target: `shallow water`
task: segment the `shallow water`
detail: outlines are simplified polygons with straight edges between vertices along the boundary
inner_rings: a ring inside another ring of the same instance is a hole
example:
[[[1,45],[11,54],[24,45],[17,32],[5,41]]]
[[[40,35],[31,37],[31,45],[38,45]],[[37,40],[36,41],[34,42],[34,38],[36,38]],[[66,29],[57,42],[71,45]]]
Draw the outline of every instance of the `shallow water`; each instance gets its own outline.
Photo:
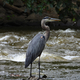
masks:
[[[48,75],[47,76],[46,80],[79,80],[80,78],[80,30],[75,30],[67,29],[65,30],[52,30],[51,29],[50,34],[51,32],[50,37],[46,44],[45,48],[41,56],[41,76],[46,75]],[[29,67],[25,69],[24,66],[25,57],[27,48],[31,39],[38,33],[42,33],[44,31],[37,31],[33,30],[29,31],[24,30],[14,31],[5,31],[0,30],[0,80],[18,80],[27,79],[29,76],[30,67]],[[33,63],[33,75],[37,76],[38,78],[38,57]]]

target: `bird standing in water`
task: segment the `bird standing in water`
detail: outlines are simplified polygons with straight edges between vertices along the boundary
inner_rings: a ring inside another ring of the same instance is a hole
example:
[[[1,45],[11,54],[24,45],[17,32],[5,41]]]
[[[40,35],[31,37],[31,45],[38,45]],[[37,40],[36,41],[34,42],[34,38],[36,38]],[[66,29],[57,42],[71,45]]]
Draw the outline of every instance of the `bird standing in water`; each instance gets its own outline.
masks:
[[[38,56],[39,58],[39,63],[38,61],[39,71],[39,80],[40,78],[40,56],[45,46],[46,42],[48,39],[50,35],[50,29],[48,25],[46,25],[47,22],[60,21],[60,19],[53,18],[46,16],[48,17],[44,17],[41,21],[41,25],[42,29],[46,30],[45,31],[45,34],[41,34],[39,33],[35,36],[34,37],[31,41],[27,49],[25,63],[25,67],[26,69],[29,65],[30,64],[31,64],[30,71],[30,77],[32,77],[32,63]]]

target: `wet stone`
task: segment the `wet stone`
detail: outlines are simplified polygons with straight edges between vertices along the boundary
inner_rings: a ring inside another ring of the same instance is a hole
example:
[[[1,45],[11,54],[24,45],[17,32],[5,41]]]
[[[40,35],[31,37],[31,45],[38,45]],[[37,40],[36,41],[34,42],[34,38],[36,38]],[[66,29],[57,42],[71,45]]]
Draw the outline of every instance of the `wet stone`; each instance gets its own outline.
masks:
[[[24,80],[46,80],[42,78],[40,79],[37,78],[39,77],[32,77],[29,79],[21,79]]]

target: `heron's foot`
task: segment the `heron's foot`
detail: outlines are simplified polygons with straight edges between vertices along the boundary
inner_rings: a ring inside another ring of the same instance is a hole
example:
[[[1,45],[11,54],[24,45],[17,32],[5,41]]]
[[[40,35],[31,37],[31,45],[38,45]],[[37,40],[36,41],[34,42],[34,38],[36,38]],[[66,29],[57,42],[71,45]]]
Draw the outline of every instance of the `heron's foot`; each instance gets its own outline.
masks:
[[[30,76],[28,79],[28,80],[35,77],[36,76]]]
[[[36,79],[39,80],[41,79],[42,80],[41,76],[40,78]]]

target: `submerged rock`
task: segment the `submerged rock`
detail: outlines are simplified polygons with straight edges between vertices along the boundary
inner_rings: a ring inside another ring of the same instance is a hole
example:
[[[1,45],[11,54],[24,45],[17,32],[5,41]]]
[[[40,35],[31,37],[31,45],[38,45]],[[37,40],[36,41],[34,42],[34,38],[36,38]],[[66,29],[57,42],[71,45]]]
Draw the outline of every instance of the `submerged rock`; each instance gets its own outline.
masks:
[[[27,80],[46,80],[44,79],[48,77],[45,75],[43,75],[41,79],[37,79],[39,78],[34,76]],[[25,80],[27,79],[22,79]]]
[[[38,77],[32,77],[29,79],[22,79],[25,80],[46,80],[42,78],[43,79],[38,79]]]

